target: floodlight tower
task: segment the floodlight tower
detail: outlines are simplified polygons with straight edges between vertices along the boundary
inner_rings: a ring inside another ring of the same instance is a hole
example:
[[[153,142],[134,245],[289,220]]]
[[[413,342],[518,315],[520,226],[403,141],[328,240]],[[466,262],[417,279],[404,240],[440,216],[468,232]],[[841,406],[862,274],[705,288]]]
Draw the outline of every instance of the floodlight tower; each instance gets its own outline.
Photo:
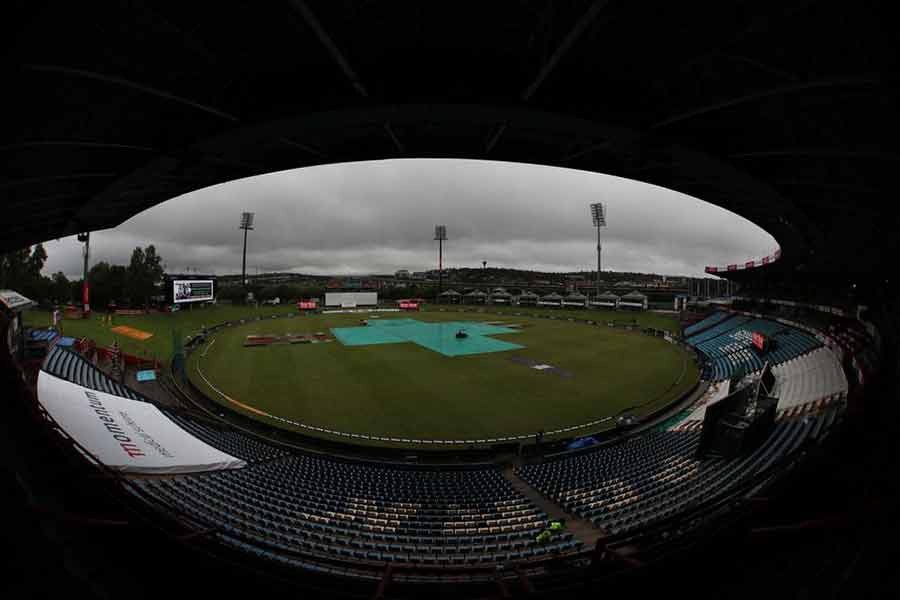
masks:
[[[446,225],[435,225],[435,235],[434,240],[439,242],[439,257],[438,265],[439,277],[438,298],[442,292],[442,281],[443,277],[442,264],[442,243],[447,240]]]
[[[90,317],[90,307],[89,298],[90,294],[89,277],[90,238],[90,232],[86,232],[77,235],[77,241],[84,243],[83,254],[83,280],[82,291],[83,313],[84,318]]]
[[[594,203],[590,205],[593,223],[597,230],[597,266],[596,289],[596,296],[600,295],[601,254],[600,228],[606,226],[605,206],[601,203]]]
[[[246,260],[247,234],[248,230],[253,230],[254,213],[250,212],[243,212],[242,215],[239,228],[244,231],[243,240],[242,276],[242,285],[245,289],[247,284],[246,277]]]

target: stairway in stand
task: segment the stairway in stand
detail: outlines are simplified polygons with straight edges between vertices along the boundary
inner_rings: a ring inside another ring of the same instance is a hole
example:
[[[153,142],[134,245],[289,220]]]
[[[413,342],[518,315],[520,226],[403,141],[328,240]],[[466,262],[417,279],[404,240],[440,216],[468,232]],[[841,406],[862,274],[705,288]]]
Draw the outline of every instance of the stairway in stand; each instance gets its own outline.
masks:
[[[550,520],[565,519],[566,531],[570,532],[587,547],[593,547],[598,539],[604,536],[604,531],[593,526],[591,522],[566,512],[557,504],[544,496],[517,475],[514,471],[514,466],[508,466],[502,470],[503,476],[510,482],[517,492],[528,498],[533,504],[545,512]]]

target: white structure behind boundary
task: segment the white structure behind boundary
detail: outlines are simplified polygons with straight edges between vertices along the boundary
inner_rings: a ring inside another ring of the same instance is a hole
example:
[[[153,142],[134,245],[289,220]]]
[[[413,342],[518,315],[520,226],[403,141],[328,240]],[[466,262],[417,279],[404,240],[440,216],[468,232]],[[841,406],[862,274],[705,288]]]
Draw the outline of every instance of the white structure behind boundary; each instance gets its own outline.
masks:
[[[334,306],[345,308],[355,308],[359,306],[377,306],[378,302],[378,296],[377,292],[341,292],[337,293],[331,292],[326,292],[325,297],[325,306],[331,307]]]

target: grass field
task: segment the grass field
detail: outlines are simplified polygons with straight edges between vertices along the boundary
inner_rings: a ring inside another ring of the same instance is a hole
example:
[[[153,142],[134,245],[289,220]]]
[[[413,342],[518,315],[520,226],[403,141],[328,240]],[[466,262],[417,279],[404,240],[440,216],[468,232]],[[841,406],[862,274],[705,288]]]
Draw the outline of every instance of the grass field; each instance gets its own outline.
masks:
[[[338,342],[245,348],[242,344],[246,334],[307,333],[357,325],[362,315],[325,315],[257,321],[217,332],[214,344],[192,355],[188,368],[193,381],[214,399],[268,424],[300,429],[229,403],[199,377],[195,366],[199,362],[208,380],[226,395],[257,410],[294,421],[340,431],[401,438],[472,439],[526,435],[589,422],[641,404],[638,413],[648,413],[679,396],[692,386],[698,375],[692,360],[678,347],[640,333],[568,322],[567,317],[605,321],[635,318],[641,326],[677,331],[677,321],[667,314],[496,307],[487,312],[440,311],[439,307],[430,307],[415,315],[393,315],[428,321],[505,321],[525,325],[518,333],[497,335],[496,339],[523,345],[523,349],[450,358],[411,343],[347,347]],[[115,318],[112,326],[125,325],[154,335],[143,341],[117,334],[99,318],[63,321],[63,334],[89,338],[104,346],[117,340],[125,352],[170,361],[173,331],[187,337],[205,325],[297,311],[293,306],[255,308],[221,305],[170,313]],[[533,369],[510,360],[514,357],[550,364],[571,374],[571,378]],[[50,314],[33,310],[25,315],[30,326],[48,326]],[[557,320],[514,315],[518,313],[556,316]]]
[[[256,307],[222,304],[187,309],[174,313],[158,313],[141,316],[115,316],[113,326],[124,325],[155,334],[151,339],[140,341],[110,331],[110,327],[102,322],[100,313],[95,313],[91,319],[63,320],[61,329],[65,335],[90,338],[101,345],[108,345],[117,340],[124,351],[133,354],[155,356],[164,362],[171,360],[172,347],[172,332],[177,331],[186,336],[197,331],[204,325],[208,326],[222,322],[276,314],[297,313],[293,305]],[[641,326],[677,331],[678,323],[674,317],[649,312],[637,313],[568,309],[526,308],[491,306],[491,312],[524,313],[597,320],[603,322],[612,319],[618,320],[635,318]],[[24,312],[26,325],[33,327],[50,327],[51,315],[48,311],[33,310]],[[427,313],[438,311],[441,306],[428,306]]]
[[[307,333],[357,325],[361,315],[327,315],[260,321],[219,331],[207,347],[192,356],[188,366],[191,379],[212,398],[247,415],[283,427],[300,429],[257,412],[337,431],[387,437],[421,439],[479,439],[524,435],[587,423],[641,404],[638,413],[648,413],[683,394],[696,380],[697,370],[685,352],[661,339],[603,326],[597,327],[565,321],[490,314],[427,311],[413,316],[422,322],[503,320],[524,325],[520,332],[497,335],[498,339],[525,346],[518,350],[465,356],[448,357],[413,343],[347,347],[338,342],[244,348],[246,335]],[[533,369],[512,358],[549,364],[565,371],[569,376]],[[640,319],[675,328],[664,316],[644,314]]]
[[[102,322],[101,315],[97,312],[91,319],[63,320],[61,328],[64,335],[90,338],[100,345],[110,345],[114,341],[118,341],[124,352],[136,355],[155,357],[166,363],[170,360],[173,348],[172,331],[178,331],[183,337],[195,332],[204,325],[209,326],[217,323],[260,315],[283,314],[297,311],[293,306],[274,307],[270,306],[257,308],[227,305],[216,305],[170,313],[158,313],[141,316],[114,316],[112,327],[123,325],[154,334],[151,338],[141,341],[111,331],[111,327]],[[47,311],[26,311],[25,316],[27,325],[34,327],[51,326],[51,316]]]

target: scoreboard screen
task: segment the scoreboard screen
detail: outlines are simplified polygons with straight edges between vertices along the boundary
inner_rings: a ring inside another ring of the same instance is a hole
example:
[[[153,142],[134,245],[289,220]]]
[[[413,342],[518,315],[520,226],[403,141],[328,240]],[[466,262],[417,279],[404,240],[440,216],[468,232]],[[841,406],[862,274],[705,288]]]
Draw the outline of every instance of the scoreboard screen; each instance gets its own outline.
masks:
[[[184,303],[214,300],[213,280],[173,280],[173,297],[174,303]]]

